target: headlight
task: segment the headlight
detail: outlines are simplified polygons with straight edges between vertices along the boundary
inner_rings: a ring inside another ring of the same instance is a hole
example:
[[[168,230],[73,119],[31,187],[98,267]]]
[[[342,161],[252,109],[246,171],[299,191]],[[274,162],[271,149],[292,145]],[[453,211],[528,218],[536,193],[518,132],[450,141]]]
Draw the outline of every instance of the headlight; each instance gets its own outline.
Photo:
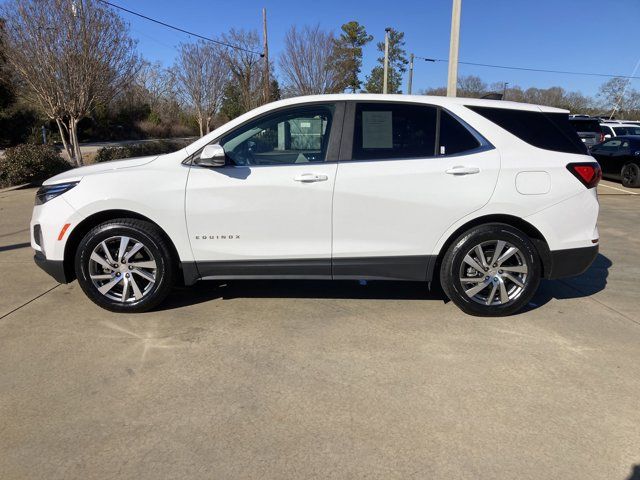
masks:
[[[67,183],[52,185],[43,186],[37,191],[36,196],[35,204],[39,205],[43,204],[64,193],[76,186],[80,182],[70,182]]]

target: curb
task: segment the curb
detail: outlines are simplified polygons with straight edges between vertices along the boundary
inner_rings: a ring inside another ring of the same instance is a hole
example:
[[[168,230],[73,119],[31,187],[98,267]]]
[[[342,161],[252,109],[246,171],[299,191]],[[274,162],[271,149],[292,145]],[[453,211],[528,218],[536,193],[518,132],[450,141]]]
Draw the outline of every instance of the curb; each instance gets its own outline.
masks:
[[[24,188],[34,187],[38,186],[37,183],[29,182],[31,183],[20,184],[22,185],[17,185],[5,188],[6,189],[0,189],[0,193],[4,193]]]

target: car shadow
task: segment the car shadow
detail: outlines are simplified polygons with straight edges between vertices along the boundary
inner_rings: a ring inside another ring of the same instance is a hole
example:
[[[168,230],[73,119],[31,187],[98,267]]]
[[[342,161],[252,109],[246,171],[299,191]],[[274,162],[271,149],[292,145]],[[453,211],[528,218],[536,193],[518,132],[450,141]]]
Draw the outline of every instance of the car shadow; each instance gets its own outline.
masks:
[[[528,311],[539,307],[547,303],[553,299],[570,299],[588,297],[603,290],[606,286],[609,269],[612,265],[611,259],[602,254],[598,254],[591,266],[581,275],[564,279],[554,280],[542,280],[539,288],[529,304],[523,311]]]
[[[190,287],[175,287],[169,296],[157,309],[164,310],[202,303],[216,299],[229,300],[239,298],[310,298],[333,299],[367,299],[390,300],[434,300],[444,302],[446,298],[438,287],[434,285],[431,290],[422,282],[368,282],[361,284],[356,281],[287,280],[239,280],[217,281],[201,281]]]
[[[307,298],[340,299],[413,300],[449,302],[439,286],[435,281],[429,290],[423,282],[386,282],[374,281],[361,284],[355,281],[285,280],[230,280],[226,281],[201,281],[190,287],[175,287],[169,296],[157,309],[168,310],[206,302],[217,299],[226,300],[240,298]],[[600,253],[589,269],[580,276],[561,280],[543,280],[537,292],[530,303],[523,311],[534,310],[554,299],[565,299],[587,297],[605,289],[608,270],[613,263],[606,257]]]
[[[636,465],[632,466],[632,470],[630,476],[625,480],[640,480],[640,463]]]

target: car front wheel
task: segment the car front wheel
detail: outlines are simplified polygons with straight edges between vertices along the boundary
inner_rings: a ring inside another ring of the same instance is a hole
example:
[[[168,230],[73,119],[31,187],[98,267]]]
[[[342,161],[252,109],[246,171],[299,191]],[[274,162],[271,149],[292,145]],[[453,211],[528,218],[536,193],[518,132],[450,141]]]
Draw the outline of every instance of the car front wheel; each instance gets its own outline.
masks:
[[[503,316],[513,314],[527,305],[539,285],[541,270],[539,256],[535,247],[524,232],[505,224],[488,224],[472,228],[456,239],[450,246],[443,259],[440,272],[441,285],[445,293],[460,309],[469,314],[480,316]]]
[[[95,227],[87,233],[80,243],[75,258],[75,270],[80,286],[88,297],[95,303],[105,309],[118,312],[142,312],[157,306],[168,294],[171,288],[174,276],[174,267],[171,251],[158,228],[153,224],[142,220],[125,218],[108,221]]]

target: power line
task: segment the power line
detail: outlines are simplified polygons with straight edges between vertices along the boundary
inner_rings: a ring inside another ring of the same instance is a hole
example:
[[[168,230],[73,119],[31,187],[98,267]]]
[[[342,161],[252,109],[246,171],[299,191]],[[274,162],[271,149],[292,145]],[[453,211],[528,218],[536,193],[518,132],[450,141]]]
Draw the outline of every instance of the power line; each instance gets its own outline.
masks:
[[[571,75],[594,76],[612,78],[617,77],[627,79],[640,79],[639,76],[620,75],[591,72],[582,72],[568,71],[544,69],[540,69],[524,67],[520,67],[490,64],[459,61],[458,63],[466,65],[504,69],[547,73],[566,74]],[[429,61],[448,63],[448,60],[444,59],[437,59],[421,57],[415,57],[418,58],[422,58]]]
[[[152,22],[194,37],[230,48],[242,51],[263,57],[264,57],[264,53],[258,52],[235,45],[224,42],[200,35],[166,23],[161,21],[133,11],[105,0],[97,0],[100,2],[115,8],[126,12]]]

